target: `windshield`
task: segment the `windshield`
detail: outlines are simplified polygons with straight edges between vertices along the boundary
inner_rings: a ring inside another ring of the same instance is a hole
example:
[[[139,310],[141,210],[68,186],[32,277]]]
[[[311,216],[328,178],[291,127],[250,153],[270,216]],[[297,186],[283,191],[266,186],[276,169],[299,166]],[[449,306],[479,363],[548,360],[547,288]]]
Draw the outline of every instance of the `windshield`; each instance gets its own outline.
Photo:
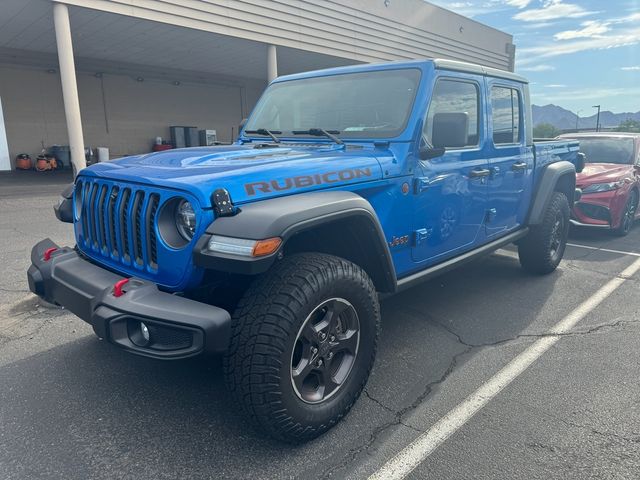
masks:
[[[332,132],[336,131],[338,136],[354,138],[376,138],[397,136],[405,128],[413,103],[420,78],[420,69],[400,69],[375,71],[310,78],[274,83],[267,89],[246,125],[246,131],[262,129],[280,132],[284,136],[290,136],[295,131],[304,131],[312,129],[322,129]]]
[[[580,151],[585,154],[587,163],[603,163],[630,164],[634,164],[634,140],[631,138],[578,138],[580,145]]]

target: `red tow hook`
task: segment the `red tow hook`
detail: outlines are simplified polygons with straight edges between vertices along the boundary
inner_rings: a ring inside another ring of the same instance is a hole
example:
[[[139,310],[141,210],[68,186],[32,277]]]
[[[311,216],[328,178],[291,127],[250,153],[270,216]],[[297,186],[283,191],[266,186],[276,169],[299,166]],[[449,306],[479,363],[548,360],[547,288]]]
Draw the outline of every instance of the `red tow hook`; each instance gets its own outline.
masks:
[[[116,297],[121,297],[125,293],[122,289],[129,281],[129,279],[122,279],[115,283],[113,287],[113,296]]]
[[[52,253],[53,253],[59,249],[56,247],[50,247],[44,251],[43,257],[43,261],[48,262],[51,258]]]

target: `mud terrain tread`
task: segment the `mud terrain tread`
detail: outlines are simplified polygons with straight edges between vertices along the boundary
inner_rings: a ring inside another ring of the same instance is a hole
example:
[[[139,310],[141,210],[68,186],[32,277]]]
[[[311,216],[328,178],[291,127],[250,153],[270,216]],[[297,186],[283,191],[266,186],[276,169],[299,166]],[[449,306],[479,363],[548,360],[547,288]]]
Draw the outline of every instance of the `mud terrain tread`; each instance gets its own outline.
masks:
[[[526,270],[532,273],[541,275],[551,273],[556,269],[563,256],[567,238],[569,226],[570,210],[567,198],[562,192],[554,192],[550,202],[545,212],[543,220],[540,225],[531,226],[528,235],[519,242],[518,249],[519,259],[522,267]],[[558,211],[564,216],[564,242],[561,248],[563,249],[560,260],[556,262],[551,258],[551,253],[550,249],[552,230]]]
[[[233,315],[233,328],[229,349],[223,360],[225,381],[236,402],[245,410],[253,424],[278,439],[287,442],[304,441],[316,437],[336,424],[349,410],[360,394],[367,380],[375,357],[380,321],[377,293],[371,279],[359,266],[338,257],[317,253],[296,254],[283,260],[264,276],[257,278],[244,295]],[[310,295],[340,278],[349,278],[356,281],[363,290],[374,307],[376,336],[368,369],[344,410],[319,427],[304,426],[289,415],[282,402],[280,382],[281,358],[286,349],[289,336],[297,334],[295,309],[300,309],[310,302]]]

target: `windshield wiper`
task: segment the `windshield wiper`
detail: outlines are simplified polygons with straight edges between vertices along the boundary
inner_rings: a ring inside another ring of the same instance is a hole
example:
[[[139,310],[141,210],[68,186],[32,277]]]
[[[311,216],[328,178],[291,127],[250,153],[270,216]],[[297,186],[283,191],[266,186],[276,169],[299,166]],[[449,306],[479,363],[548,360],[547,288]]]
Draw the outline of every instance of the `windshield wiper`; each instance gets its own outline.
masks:
[[[252,130],[245,130],[244,133],[249,134],[255,134],[267,136],[271,137],[274,142],[276,143],[280,143],[280,142],[279,138],[274,134],[280,134],[283,132],[279,131],[271,131],[264,128],[258,128],[260,129]]]
[[[335,136],[341,132],[337,130],[326,130],[319,128],[312,128],[307,130],[302,130],[292,131],[293,134],[297,135],[301,135],[324,136],[330,138],[334,142],[341,145],[344,143],[341,139]]]

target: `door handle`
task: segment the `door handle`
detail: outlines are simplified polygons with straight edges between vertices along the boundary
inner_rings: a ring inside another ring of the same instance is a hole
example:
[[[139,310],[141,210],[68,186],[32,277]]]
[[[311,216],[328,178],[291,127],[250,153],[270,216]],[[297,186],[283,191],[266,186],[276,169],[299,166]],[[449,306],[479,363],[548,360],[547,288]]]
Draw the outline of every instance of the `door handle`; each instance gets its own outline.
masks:
[[[492,172],[488,169],[474,169],[469,172],[469,177],[472,178],[477,178],[486,177],[490,175],[491,173]]]
[[[517,162],[512,165],[511,169],[516,172],[526,171],[528,167],[527,163],[523,162]]]

